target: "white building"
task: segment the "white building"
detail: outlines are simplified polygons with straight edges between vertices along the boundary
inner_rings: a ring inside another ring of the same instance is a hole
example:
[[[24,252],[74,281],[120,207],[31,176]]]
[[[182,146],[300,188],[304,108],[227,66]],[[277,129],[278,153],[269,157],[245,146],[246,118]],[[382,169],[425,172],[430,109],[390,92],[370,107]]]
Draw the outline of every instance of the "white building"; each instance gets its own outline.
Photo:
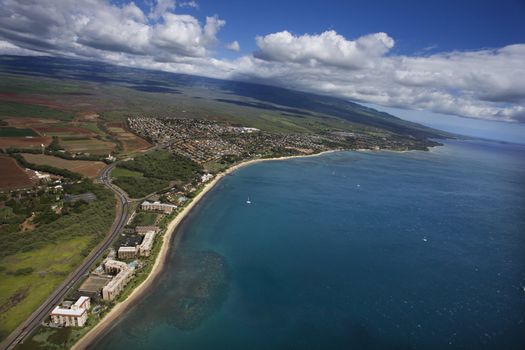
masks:
[[[203,183],[207,182],[213,178],[213,175],[209,173],[202,175],[201,178],[201,182]]]
[[[145,233],[143,240],[139,247],[139,252],[140,256],[145,256],[145,257],[149,256],[154,242],[154,240],[156,233],[155,231],[149,231]]]
[[[118,251],[117,255],[119,259],[132,259],[136,257],[137,253],[137,247],[133,247],[121,246],[118,250]]]
[[[82,296],[69,308],[65,308],[58,306],[51,312],[50,316],[53,323],[63,326],[68,327],[83,327],[87,320],[88,316],[88,312],[86,311],[90,309],[90,298],[86,296]]]
[[[176,205],[162,203],[159,201],[152,202],[146,201],[144,201],[141,205],[142,210],[151,211],[160,211],[164,213],[169,214],[173,212],[177,207]]]
[[[134,267],[129,267],[126,263],[119,261],[110,259],[104,263],[104,268],[107,273],[118,273],[112,279],[102,290],[102,295],[104,300],[113,300],[123,289],[129,281],[134,275]]]

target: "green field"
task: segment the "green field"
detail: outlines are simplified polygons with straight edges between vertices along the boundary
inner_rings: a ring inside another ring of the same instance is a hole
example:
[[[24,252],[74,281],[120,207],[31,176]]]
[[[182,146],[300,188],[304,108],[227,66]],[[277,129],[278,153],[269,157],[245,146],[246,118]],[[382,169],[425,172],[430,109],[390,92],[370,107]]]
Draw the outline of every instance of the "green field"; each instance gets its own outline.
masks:
[[[114,149],[116,145],[110,142],[100,140],[92,138],[75,138],[69,139],[61,139],[60,143],[68,152],[75,153],[79,152],[95,154],[109,154]]]
[[[146,196],[150,194],[161,190],[169,186],[169,181],[152,178],[136,177],[122,176],[124,177],[119,177],[114,180],[113,183],[124,190],[130,197],[135,198],[141,198]]]
[[[192,179],[202,168],[196,163],[185,157],[164,151],[156,150],[137,157],[133,160],[122,162],[118,165],[119,167],[134,171],[140,172],[146,177],[164,180],[175,181],[179,181],[185,183],[192,180]]]
[[[107,134],[99,128],[97,123],[95,122],[85,122],[81,124],[83,128],[84,128],[93,132],[99,135],[104,136]]]
[[[55,109],[53,109],[43,106],[26,104],[14,102],[8,102],[2,101],[0,104],[0,116],[11,117],[30,117],[47,118],[58,119],[66,121],[70,121],[74,118],[73,114]]]
[[[154,225],[158,216],[158,214],[150,212],[138,212],[135,216],[133,220],[133,226],[147,226]]]
[[[190,182],[201,169],[199,165],[187,158],[164,151],[156,150],[136,157],[132,160],[120,162],[110,175],[115,178],[114,183],[125,191],[133,198],[141,198],[165,188],[172,182],[183,184]]]
[[[80,264],[84,257],[81,253],[84,249],[89,248],[90,237],[84,236],[65,240],[46,245],[41,248],[8,256],[1,259],[0,264],[2,271],[0,271],[0,306],[2,310],[0,314],[0,338],[1,340],[42,303],[45,299],[62,281],[73,268]],[[26,274],[18,272],[23,270],[32,271]]]
[[[111,172],[111,176],[115,178],[120,177],[143,177],[143,174],[140,172],[130,170],[122,168],[121,168],[117,166]]]
[[[68,193],[76,194],[88,191],[96,194],[98,200],[84,204],[53,221],[42,225],[30,231],[18,232],[8,232],[2,234],[2,248],[0,252],[0,334],[0,339],[4,338],[38,306],[65,277],[71,271],[80,263],[107,233],[114,219],[115,213],[115,199],[111,192],[99,185],[94,185],[88,182],[65,187]]]
[[[16,137],[39,136],[34,130],[27,128],[22,128],[4,127],[0,127],[0,137]]]

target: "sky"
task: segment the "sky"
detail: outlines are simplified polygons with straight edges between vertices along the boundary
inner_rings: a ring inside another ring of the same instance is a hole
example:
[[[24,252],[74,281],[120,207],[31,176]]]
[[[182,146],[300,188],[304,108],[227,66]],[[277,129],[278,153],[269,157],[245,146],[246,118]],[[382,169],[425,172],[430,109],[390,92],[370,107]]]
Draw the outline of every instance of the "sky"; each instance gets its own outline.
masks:
[[[423,1],[361,0],[356,1],[194,0],[112,0],[0,0],[0,54],[55,55],[97,60],[123,65],[221,78],[256,82],[345,98],[353,101],[374,105],[381,109],[406,111],[397,114],[412,119],[416,110],[422,123],[459,125],[453,116],[461,118],[468,134],[472,120],[493,121],[483,135],[490,136],[492,129],[505,124],[495,135],[508,128],[508,124],[525,124],[525,0],[474,1],[460,0]]]

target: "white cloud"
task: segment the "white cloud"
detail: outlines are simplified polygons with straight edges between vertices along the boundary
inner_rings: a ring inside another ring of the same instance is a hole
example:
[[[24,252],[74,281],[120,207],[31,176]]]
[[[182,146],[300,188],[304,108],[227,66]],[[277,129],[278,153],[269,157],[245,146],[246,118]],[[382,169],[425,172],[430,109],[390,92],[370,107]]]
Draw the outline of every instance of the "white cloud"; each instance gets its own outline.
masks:
[[[394,46],[394,40],[384,33],[376,33],[361,37],[356,40],[348,40],[343,37],[332,30],[324,32],[318,35],[309,35],[295,36],[286,31],[271,34],[264,36],[260,36],[256,38],[257,45],[259,49],[254,56],[262,59],[270,61],[306,63],[311,65],[322,64],[350,68],[372,67],[374,63],[374,59],[380,57]]]
[[[239,42],[235,40],[227,44],[226,47],[227,49],[232,51],[239,52],[240,50],[240,46]]]
[[[199,4],[195,1],[194,0],[190,1],[184,1],[179,3],[179,7],[184,8],[192,8],[197,9],[199,8]]]
[[[174,0],[156,0],[154,4],[151,8],[148,17],[153,19],[157,19],[161,18],[167,13],[170,11],[174,10],[176,5]]]
[[[525,43],[488,50],[446,52],[431,54],[393,55],[394,39],[384,33],[375,33],[356,38],[346,38],[333,30],[317,34],[294,35],[287,31],[256,37],[257,51],[252,55],[246,55],[234,60],[212,58],[213,49],[219,42],[217,36],[226,22],[217,16],[206,17],[203,24],[194,16],[175,12],[175,1],[156,1],[146,14],[132,2],[122,5],[114,5],[105,0],[43,0],[36,2],[12,0],[0,0],[0,54],[56,54],[98,59],[118,64],[228,79],[249,80],[388,106],[432,111],[463,116],[525,122]],[[235,41],[226,45],[231,51],[240,49],[239,43]]]
[[[207,56],[217,40],[216,35],[225,22],[216,16],[206,18],[204,26],[193,16],[177,14],[173,12],[176,3],[172,0],[158,0],[152,6],[147,17],[141,9],[132,2],[121,6],[113,5],[104,0],[72,0],[27,2],[12,0],[0,0],[0,37],[19,47],[34,50],[44,50],[48,52],[91,57],[96,56],[106,56],[110,52],[125,53],[143,56],[164,57],[175,61],[181,57],[192,56]]]

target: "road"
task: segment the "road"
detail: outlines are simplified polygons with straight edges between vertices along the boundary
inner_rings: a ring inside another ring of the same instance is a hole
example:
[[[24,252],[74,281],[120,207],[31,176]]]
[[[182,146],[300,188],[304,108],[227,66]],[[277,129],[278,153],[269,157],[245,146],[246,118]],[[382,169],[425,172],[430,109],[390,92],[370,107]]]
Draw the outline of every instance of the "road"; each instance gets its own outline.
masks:
[[[44,302],[38,309],[34,312],[0,344],[0,350],[12,349],[18,344],[22,342],[47,318],[54,307],[60,303],[69,290],[74,285],[89,272],[90,267],[99,259],[110,246],[112,242],[119,232],[125,225],[128,219],[128,214],[129,200],[125,192],[119,188],[111,184],[109,175],[115,164],[112,164],[103,169],[99,176],[99,180],[107,187],[114,192],[119,201],[119,205],[115,220],[110,231],[105,238],[91,253],[78,268],[71,273],[66,279]]]

